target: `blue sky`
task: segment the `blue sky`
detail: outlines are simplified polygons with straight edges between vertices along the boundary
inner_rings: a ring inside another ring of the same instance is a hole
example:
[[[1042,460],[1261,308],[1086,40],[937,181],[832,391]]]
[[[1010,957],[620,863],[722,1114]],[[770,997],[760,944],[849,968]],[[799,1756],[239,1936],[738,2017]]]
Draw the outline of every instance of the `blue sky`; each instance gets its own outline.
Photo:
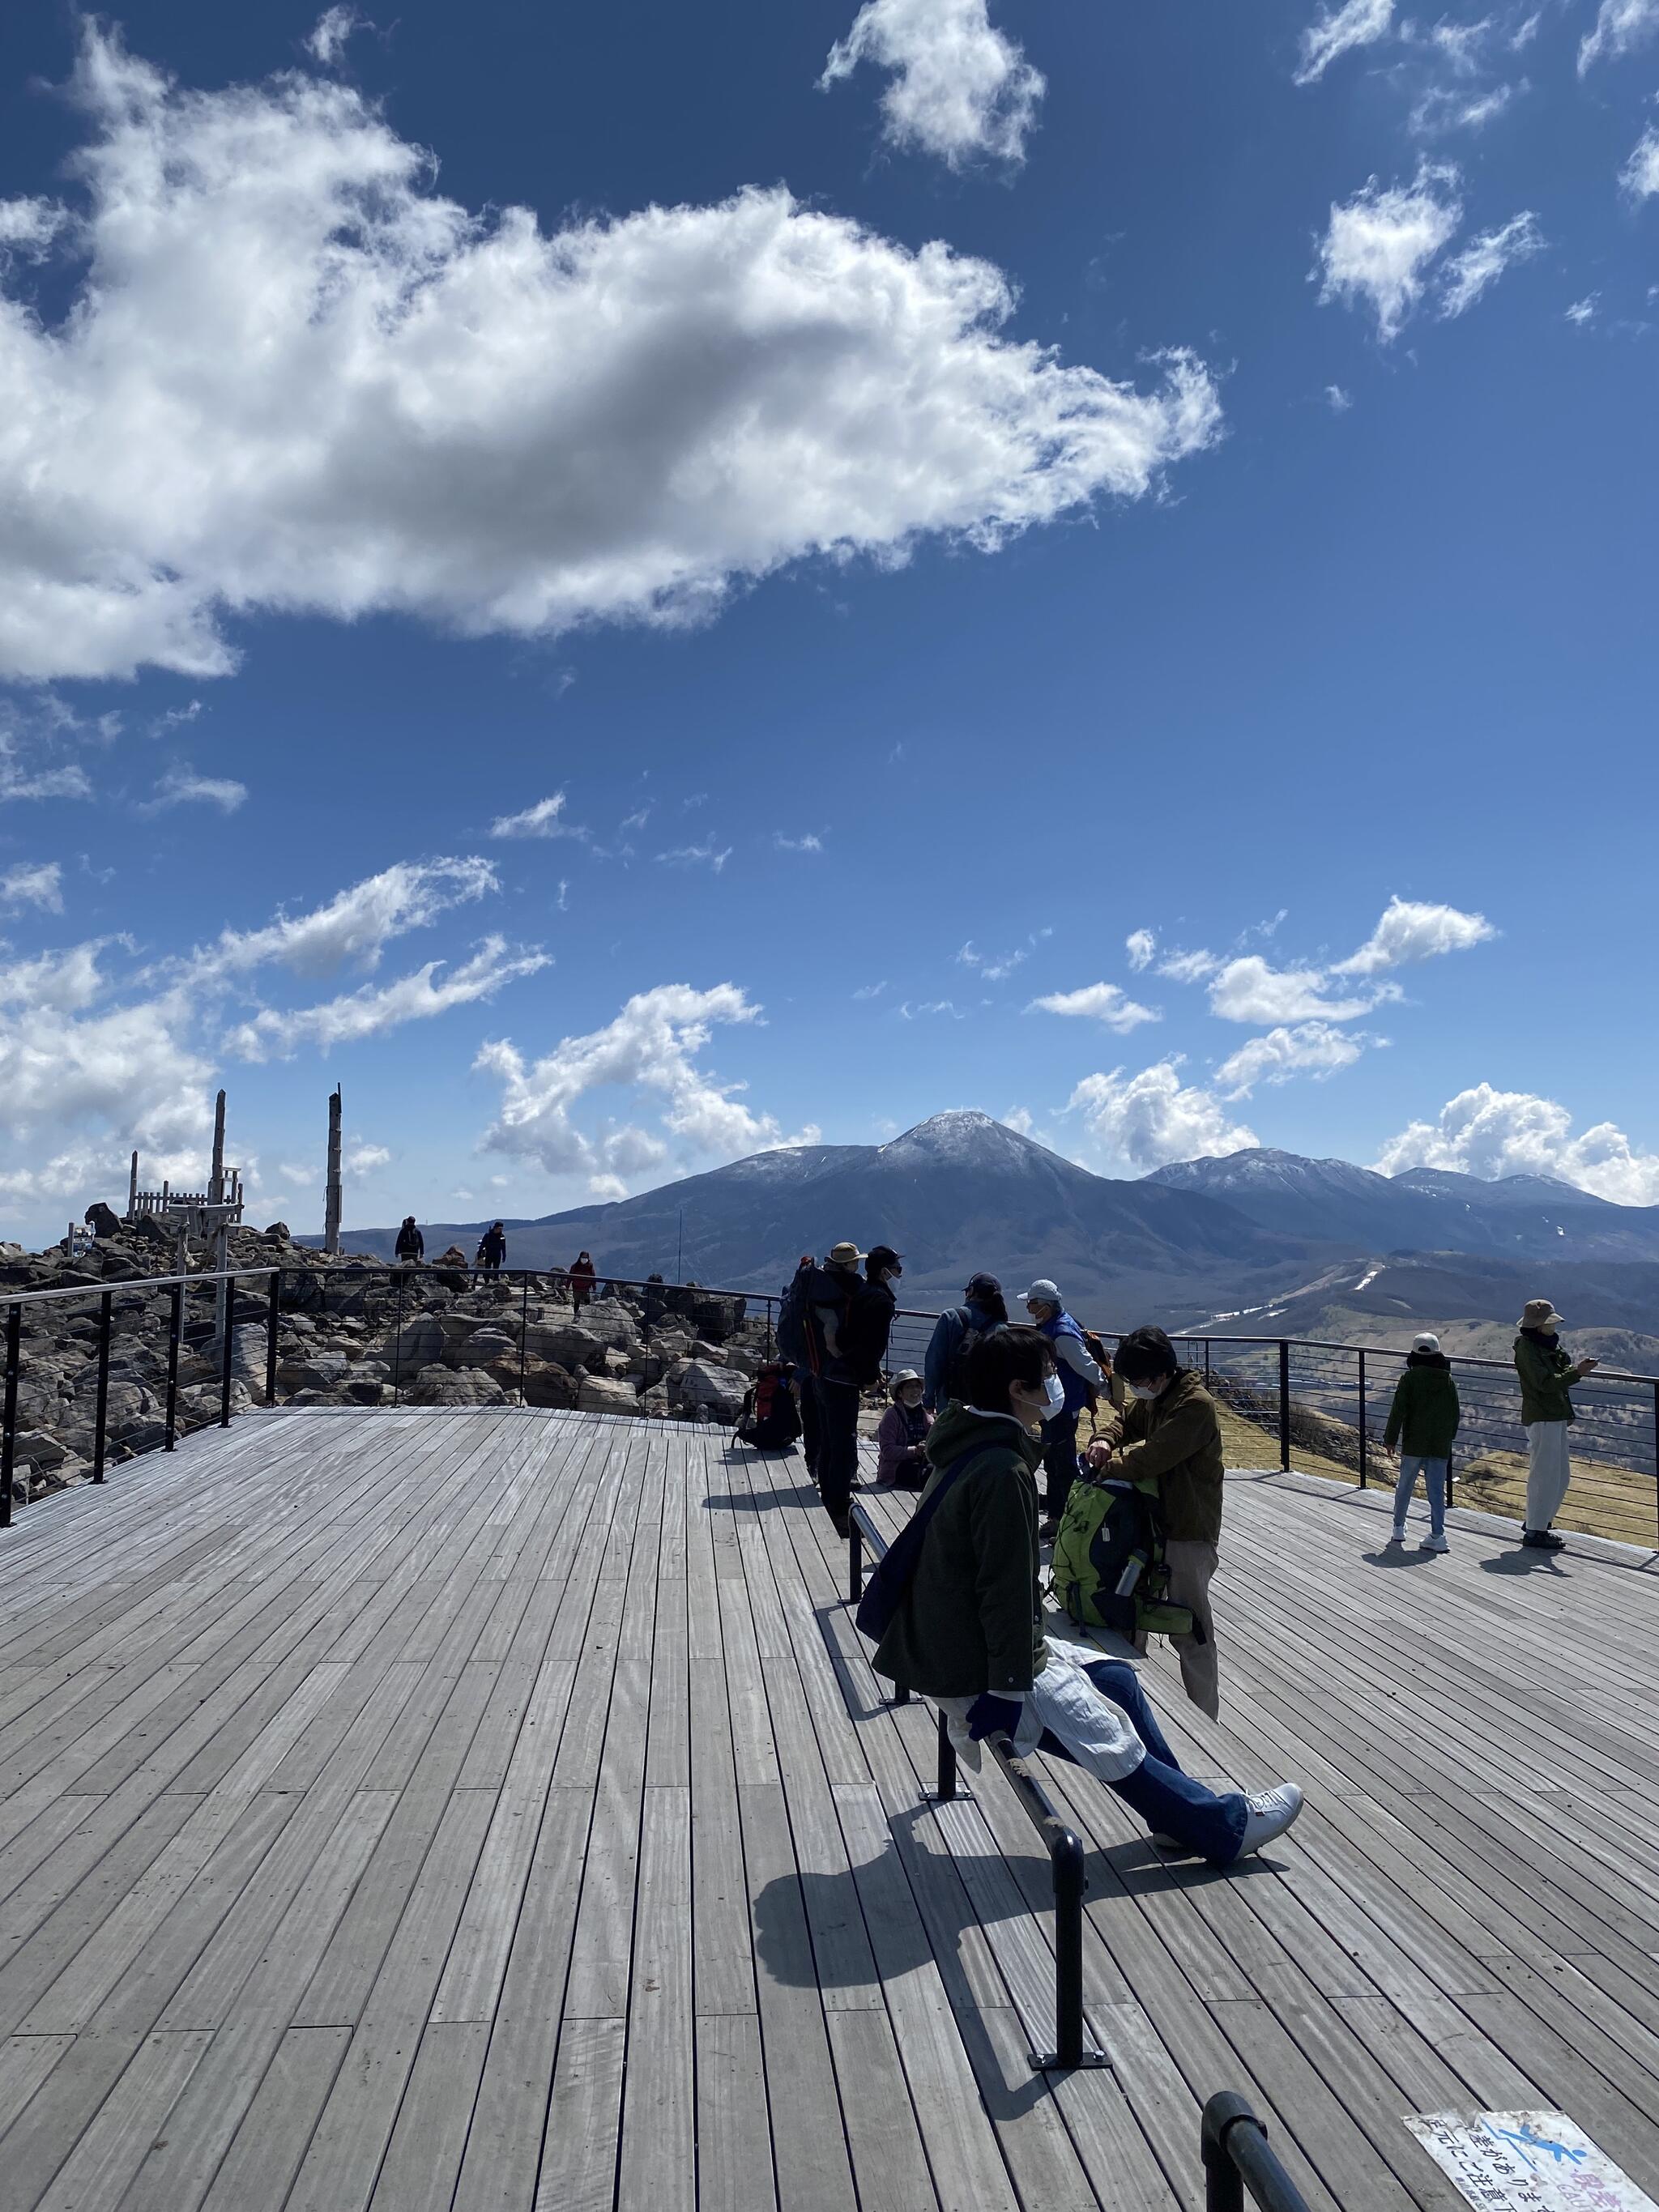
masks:
[[[316,1224],[325,1093],[343,1084],[353,1171],[347,1219],[551,1211],[801,1136],[871,1142],[946,1106],[981,1105],[1109,1173],[1254,1141],[1366,1161],[1558,1173],[1626,1201],[1659,1202],[1652,1024],[1655,373],[1659,337],[1659,0],[1412,13],[1395,5],[1124,8],[1091,0],[817,0],[784,9],[417,5],[380,27],[349,13],[137,4],[95,31],[52,4],[12,11],[0,67],[0,1233],[36,1237],[123,1184],[129,1146],[176,1178],[197,1173],[216,1083],[260,1213]]]

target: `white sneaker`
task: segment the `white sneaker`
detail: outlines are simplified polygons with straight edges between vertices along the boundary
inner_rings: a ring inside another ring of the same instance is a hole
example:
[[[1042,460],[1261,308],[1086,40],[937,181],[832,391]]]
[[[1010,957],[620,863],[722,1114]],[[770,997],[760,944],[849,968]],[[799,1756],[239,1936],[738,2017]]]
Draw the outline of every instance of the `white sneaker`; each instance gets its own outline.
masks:
[[[1287,1831],[1299,1816],[1304,1806],[1303,1791],[1295,1783],[1285,1783],[1268,1790],[1248,1796],[1249,1817],[1237,1856],[1243,1857],[1257,1851]]]
[[[1443,1533],[1431,1534],[1423,1540],[1420,1548],[1434,1553],[1446,1553],[1450,1550],[1448,1537]]]

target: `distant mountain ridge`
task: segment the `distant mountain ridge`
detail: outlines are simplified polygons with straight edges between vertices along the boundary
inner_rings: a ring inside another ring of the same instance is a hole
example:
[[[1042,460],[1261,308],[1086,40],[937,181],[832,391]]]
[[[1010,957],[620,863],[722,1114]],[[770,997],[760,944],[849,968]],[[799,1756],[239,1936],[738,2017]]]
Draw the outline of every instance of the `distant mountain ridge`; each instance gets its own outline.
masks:
[[[955,1298],[972,1268],[989,1267],[1012,1297],[1037,1274],[1054,1278],[1073,1305],[1103,1325],[1154,1317],[1172,1328],[1203,1327],[1218,1314],[1273,1309],[1313,1316],[1322,1298],[1352,1298],[1381,1318],[1410,1303],[1401,1274],[1463,1300],[1474,1322],[1507,1320],[1528,1263],[1585,1267],[1609,1326],[1659,1330],[1659,1208],[1624,1208],[1539,1176],[1498,1182],[1425,1170],[1391,1178],[1352,1164],[1265,1149],[1181,1164],[1133,1182],[1097,1176],[980,1112],[939,1114],[883,1146],[822,1146],[774,1150],[637,1196],[507,1223],[509,1266],[563,1267],[586,1246],[602,1273],[639,1279],[654,1272],[744,1291],[777,1291],[804,1251],[820,1254],[842,1237],[889,1243],[906,1256],[902,1303],[928,1307]],[[456,1242],[471,1255],[483,1223],[422,1224],[429,1256]],[[346,1232],[346,1249],[391,1258],[395,1229]],[[1388,1293],[1364,1297],[1369,1270],[1394,1267]],[[1455,1261],[1422,1270],[1435,1254]]]

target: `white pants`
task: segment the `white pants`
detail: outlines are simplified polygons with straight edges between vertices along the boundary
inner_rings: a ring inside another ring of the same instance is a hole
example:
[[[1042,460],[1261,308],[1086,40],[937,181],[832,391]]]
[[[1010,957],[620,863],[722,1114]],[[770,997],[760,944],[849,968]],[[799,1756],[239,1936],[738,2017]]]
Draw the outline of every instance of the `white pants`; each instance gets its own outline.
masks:
[[[1528,1467],[1525,1527],[1531,1531],[1547,1530],[1562,1505],[1571,1479],[1567,1422],[1561,1420],[1539,1420],[1528,1426]]]
[[[1021,1719],[1011,1739],[1017,1753],[1024,1756],[1034,1750],[1045,1729],[1052,1730],[1082,1766],[1104,1783],[1120,1782],[1140,1765],[1146,1755],[1145,1746],[1121,1707],[1103,1694],[1082,1670],[1084,1661],[1098,1660],[1103,1655],[1092,1646],[1079,1649],[1052,1636],[1047,1639],[1048,1661],[1029,1692],[1020,1698]],[[981,1765],[981,1747],[968,1735],[967,1712],[974,1699],[939,1697],[933,1701],[946,1717],[951,1741],[961,1760],[976,1771]]]

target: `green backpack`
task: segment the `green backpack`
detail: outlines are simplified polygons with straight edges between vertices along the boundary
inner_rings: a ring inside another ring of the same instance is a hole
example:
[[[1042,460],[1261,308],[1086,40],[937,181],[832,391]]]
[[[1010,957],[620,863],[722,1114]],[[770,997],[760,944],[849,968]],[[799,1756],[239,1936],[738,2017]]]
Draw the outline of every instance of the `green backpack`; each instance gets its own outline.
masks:
[[[1132,1637],[1140,1633],[1202,1637],[1191,1609],[1170,1603],[1168,1597],[1168,1570],[1156,1511],[1156,1485],[1133,1483],[1121,1477],[1092,1478],[1081,1472],[1072,1486],[1052,1549],[1051,1576],[1054,1597],[1075,1622]]]

